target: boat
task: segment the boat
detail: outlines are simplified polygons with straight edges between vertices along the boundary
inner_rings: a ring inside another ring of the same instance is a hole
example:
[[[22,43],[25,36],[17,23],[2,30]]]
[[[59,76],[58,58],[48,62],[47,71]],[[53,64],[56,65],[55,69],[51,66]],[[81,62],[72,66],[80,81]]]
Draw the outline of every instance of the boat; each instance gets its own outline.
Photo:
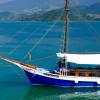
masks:
[[[6,61],[14,64],[20,67],[26,74],[32,85],[46,85],[62,87],[100,87],[100,69],[98,68],[91,70],[88,67],[88,71],[87,69],[78,68],[74,69],[71,69],[72,64],[76,64],[78,66],[79,64],[88,66],[89,65],[95,65],[99,66],[100,64],[100,54],[78,54],[68,53],[68,37],[67,37],[69,33],[68,34],[68,30],[69,24],[68,26],[69,20],[68,16],[69,12],[69,0],[66,0],[66,5],[65,9],[66,13],[66,26],[64,34],[63,51],[64,52],[56,53],[56,54],[59,59],[60,57],[60,59],[57,64],[58,65],[58,69],[56,70],[50,70],[31,65],[20,62],[17,61],[12,59],[1,56],[0,57],[2,59]]]

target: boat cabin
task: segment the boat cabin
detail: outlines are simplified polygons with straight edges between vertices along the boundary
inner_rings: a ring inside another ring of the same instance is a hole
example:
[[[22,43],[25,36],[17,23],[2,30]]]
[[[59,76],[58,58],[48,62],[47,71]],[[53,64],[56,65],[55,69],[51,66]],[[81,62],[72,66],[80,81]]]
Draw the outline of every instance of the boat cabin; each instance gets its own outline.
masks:
[[[83,65],[72,63],[68,63],[67,65],[67,69],[66,66],[63,61],[59,61],[58,64],[58,68],[56,72],[52,72],[58,74],[58,75],[67,76],[78,76],[91,77],[100,77],[100,69],[98,65]],[[84,67],[81,67],[82,66]]]

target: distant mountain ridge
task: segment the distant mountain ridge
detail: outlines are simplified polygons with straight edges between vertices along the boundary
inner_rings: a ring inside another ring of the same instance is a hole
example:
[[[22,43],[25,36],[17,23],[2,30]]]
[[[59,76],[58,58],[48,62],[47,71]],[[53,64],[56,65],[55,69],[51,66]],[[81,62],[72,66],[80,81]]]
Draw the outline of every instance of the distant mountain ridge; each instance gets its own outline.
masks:
[[[100,2],[99,2],[97,3],[96,3],[87,8],[87,12],[91,13],[89,12],[93,13],[97,13],[100,14]]]
[[[60,17],[62,13],[64,15],[60,18],[59,19],[59,21],[64,21],[65,19],[65,13],[64,8],[56,9],[58,8],[53,9],[49,9],[44,11],[42,10],[38,10],[37,12],[37,8],[35,9],[36,8],[32,9],[31,8],[30,13],[29,10],[28,11],[29,13],[22,13],[20,12],[21,13],[11,12],[1,12],[0,15],[0,21],[54,21],[58,19],[59,16]],[[70,20],[84,20],[82,19],[91,20],[100,20],[100,2],[99,2],[97,3],[96,3],[92,5],[89,6],[81,5],[74,7],[70,8],[70,11],[69,16]]]
[[[20,13],[25,12],[26,13],[29,11],[27,10],[32,11],[33,11],[33,12],[37,10],[38,12],[38,10],[41,11],[39,10],[43,11],[51,9],[55,8],[53,9],[60,7],[58,8],[64,7],[64,2],[60,3],[62,2],[58,2],[58,0],[15,0],[2,4],[0,4],[0,12],[13,12]],[[51,3],[54,2],[53,4]]]

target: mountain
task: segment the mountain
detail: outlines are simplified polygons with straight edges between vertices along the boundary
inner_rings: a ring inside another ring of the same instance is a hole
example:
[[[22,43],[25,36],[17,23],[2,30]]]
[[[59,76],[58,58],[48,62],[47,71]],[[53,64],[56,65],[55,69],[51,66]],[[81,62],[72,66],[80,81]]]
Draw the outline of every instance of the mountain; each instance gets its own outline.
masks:
[[[37,12],[36,14],[37,10],[36,11],[35,13],[30,11],[32,13],[24,13],[8,12],[1,12],[0,15],[0,21],[54,21],[58,19],[60,20],[58,21],[64,21],[65,19],[65,13],[64,8],[58,8],[60,9],[55,8],[57,9],[49,9],[44,11],[42,10],[43,11],[38,10],[38,14]],[[79,20],[85,20],[83,19],[90,20],[100,20],[100,1],[99,3],[95,3],[95,4],[89,6],[83,5],[79,5],[75,7],[71,7],[70,10],[69,16],[70,20],[76,20],[74,21]],[[35,10],[30,9],[33,11]],[[62,16],[62,17],[59,16],[63,15]]]
[[[23,13],[21,12],[25,13],[30,12],[32,13],[38,11],[40,11],[38,12],[48,10],[52,9],[50,10],[54,9],[64,7],[64,0],[60,1],[61,0],[13,0],[15,1],[10,1],[6,3],[0,4],[0,12],[12,12]]]
[[[0,4],[0,12],[9,12],[24,13],[33,13],[42,11],[46,11],[50,10],[48,11],[55,9],[63,8],[65,4],[65,0],[11,0],[11,1],[3,3]],[[79,6],[83,5],[87,5],[89,6],[96,3],[96,2],[100,2],[100,0],[76,0],[76,2],[76,4],[74,4],[75,2],[74,2],[75,0],[70,0],[70,5],[74,6],[77,5]]]
[[[55,9],[57,10],[53,10],[45,12],[40,14],[30,15],[25,17],[25,16],[20,19],[22,21],[27,21],[25,20],[32,21],[54,21],[58,19],[60,20],[58,21],[63,20],[66,18],[64,17],[65,15],[64,9]],[[61,18],[61,16],[62,16],[62,17]]]
[[[96,13],[100,14],[100,2],[99,2],[97,3],[96,3],[92,5],[87,8],[87,12],[92,13]]]
[[[85,20],[83,19],[90,20],[100,20],[100,2],[96,3],[95,3],[89,6],[81,5],[74,7],[71,8],[71,12],[72,14],[71,18],[73,18],[75,20]],[[76,13],[78,14],[75,14]]]
[[[72,2],[74,2],[72,1],[77,2],[77,5],[83,5],[81,4],[89,6],[98,2],[100,2],[100,0],[68,0]]]

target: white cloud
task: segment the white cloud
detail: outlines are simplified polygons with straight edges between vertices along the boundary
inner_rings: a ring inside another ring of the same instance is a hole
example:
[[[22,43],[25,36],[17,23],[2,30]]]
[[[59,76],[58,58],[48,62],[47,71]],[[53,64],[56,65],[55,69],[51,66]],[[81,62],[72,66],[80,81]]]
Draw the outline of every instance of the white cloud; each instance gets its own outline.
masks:
[[[60,8],[56,5],[52,5],[45,11],[50,11],[55,9],[59,9]]]
[[[42,11],[42,9],[37,7],[33,7],[35,8],[30,8],[19,11],[22,13],[26,13],[30,14],[37,13]]]

